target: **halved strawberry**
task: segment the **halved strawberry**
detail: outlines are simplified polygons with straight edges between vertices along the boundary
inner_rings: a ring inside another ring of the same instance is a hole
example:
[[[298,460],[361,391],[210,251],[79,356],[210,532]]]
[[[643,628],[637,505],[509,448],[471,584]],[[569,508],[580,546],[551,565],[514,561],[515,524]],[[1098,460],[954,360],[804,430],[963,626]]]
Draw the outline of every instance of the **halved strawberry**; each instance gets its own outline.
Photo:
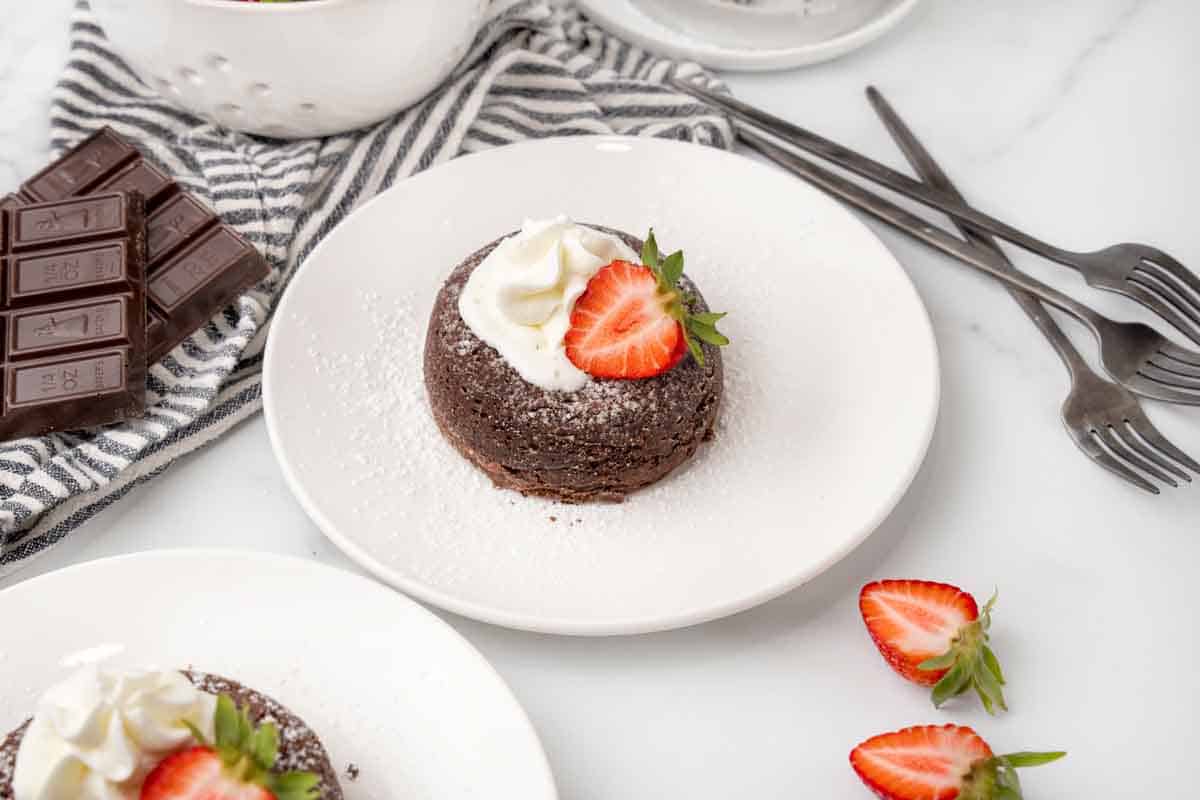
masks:
[[[949,584],[915,580],[884,580],[867,584],[860,592],[859,607],[868,631],[883,656],[896,672],[912,682],[933,687],[933,703],[938,707],[948,699],[974,689],[989,714],[997,707],[1007,710],[1002,688],[1005,682],[998,660],[988,645],[991,610],[995,601],[994,595],[980,612],[972,596]]]
[[[578,368],[596,377],[615,378],[646,378],[666,372],[681,360],[686,350],[679,323],[666,313],[663,302],[658,293],[658,281],[649,268],[624,261],[615,261],[598,271],[577,301],[571,317],[571,325],[564,339],[567,357]]]
[[[1019,800],[1022,796],[1016,768],[1046,764],[1065,756],[1065,752],[1022,752],[996,757],[985,741],[969,727],[946,725],[942,726],[917,726],[873,737],[857,746],[850,754],[851,765],[862,780],[876,795],[885,800]]]
[[[689,300],[677,286],[683,271],[683,252],[678,250],[661,261],[653,230],[647,237],[642,254],[643,266],[620,260],[604,266],[591,278],[585,290],[576,301],[564,342],[567,357],[578,368],[596,377],[626,379],[648,378],[672,369],[689,351],[700,364],[705,363],[701,342],[722,346],[730,343],[714,326],[724,313],[690,313]]]
[[[171,755],[158,764],[147,777],[140,792],[140,800],[316,800],[319,796],[319,776],[306,772],[277,773],[273,771],[278,752],[278,730],[270,722],[255,729],[246,712],[237,707],[227,695],[220,695],[218,699],[214,722],[215,742],[209,744],[199,731],[188,725],[200,745]]]

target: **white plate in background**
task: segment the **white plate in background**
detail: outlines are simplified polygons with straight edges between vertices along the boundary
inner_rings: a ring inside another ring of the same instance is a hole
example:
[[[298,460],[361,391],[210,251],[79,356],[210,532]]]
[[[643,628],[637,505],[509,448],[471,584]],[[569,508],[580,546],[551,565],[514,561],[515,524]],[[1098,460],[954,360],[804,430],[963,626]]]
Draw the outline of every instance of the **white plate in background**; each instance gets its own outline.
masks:
[[[936,346],[926,310],[904,271],[874,234],[846,209],[783,171],[722,150],[664,140],[615,137],[572,137],[522,143],[463,157],[399,183],[341,223],[302,265],[277,310],[264,358],[264,403],[269,434],[286,479],[312,520],[352,559],[388,583],[442,608],[492,623],[545,632],[594,635],[646,632],[692,624],[748,608],[801,584],[845,556],[887,516],[914,478],[935,427],[939,388]],[[497,489],[444,441],[428,413],[422,371],[423,340],[434,297],[446,275],[469,254],[523,222],[561,214],[643,235],[653,225],[664,248],[686,250],[687,268],[713,307],[728,311],[725,394],[715,439],[668,478],[618,504],[564,505]]]
[[[432,613],[369,579],[302,559],[235,550],[174,550],[149,552],[80,564],[20,583],[0,593],[0,619],[4,620],[4,637],[0,645],[0,738],[31,715],[40,694],[83,660],[101,660],[127,666],[189,667],[223,675],[270,695],[301,717],[323,741],[348,797],[475,800],[485,797],[555,800],[557,794],[544,752],[529,720],[501,678],[472,646]],[[360,772],[353,783],[345,775],[351,762]]]
[[[695,61],[709,68],[736,71],[770,71],[788,69],[832,60],[867,45],[899,25],[915,8],[920,0],[886,0],[875,15],[863,24],[834,37],[805,42],[786,48],[731,48],[709,43],[662,24],[639,9],[633,0],[578,0],[579,6],[590,19],[605,29],[646,49],[664,56]]]

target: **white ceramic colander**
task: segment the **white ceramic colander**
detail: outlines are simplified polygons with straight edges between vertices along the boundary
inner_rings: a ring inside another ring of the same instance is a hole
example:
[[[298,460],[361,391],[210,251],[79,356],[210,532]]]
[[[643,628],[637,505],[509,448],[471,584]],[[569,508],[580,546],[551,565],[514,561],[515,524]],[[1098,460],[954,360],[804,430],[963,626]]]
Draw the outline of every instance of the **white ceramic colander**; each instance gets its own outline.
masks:
[[[368,125],[416,102],[446,78],[465,54],[482,20],[488,0],[313,0],[291,3],[248,3],[229,0],[92,0],[93,9],[113,46],[143,80],[179,106],[229,128],[253,134],[290,138],[324,135]]]

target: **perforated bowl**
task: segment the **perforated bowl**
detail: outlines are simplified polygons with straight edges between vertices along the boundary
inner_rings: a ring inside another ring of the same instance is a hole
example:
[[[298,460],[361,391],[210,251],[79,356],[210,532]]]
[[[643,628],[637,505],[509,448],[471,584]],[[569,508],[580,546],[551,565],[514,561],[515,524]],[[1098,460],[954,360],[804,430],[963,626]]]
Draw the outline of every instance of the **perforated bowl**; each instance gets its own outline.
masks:
[[[488,0],[313,0],[291,3],[250,3],[219,0],[92,0],[92,6],[114,49],[144,81],[180,107],[231,129],[272,137],[293,138],[326,135],[368,125],[417,102],[446,78],[465,54],[482,20]]]

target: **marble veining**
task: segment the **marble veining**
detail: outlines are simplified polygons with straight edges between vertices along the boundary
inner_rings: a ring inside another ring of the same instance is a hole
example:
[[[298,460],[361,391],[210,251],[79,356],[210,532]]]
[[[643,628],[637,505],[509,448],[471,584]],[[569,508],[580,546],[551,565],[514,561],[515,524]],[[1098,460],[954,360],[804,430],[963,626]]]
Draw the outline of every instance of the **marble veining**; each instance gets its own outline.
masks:
[[[593,641],[520,634],[446,615],[492,661],[526,707],[544,741],[563,798],[865,797],[845,759],[861,738],[906,724],[953,721],[973,724],[1000,749],[1064,747],[1067,760],[1023,775],[1029,797],[1189,797],[1200,687],[1185,668],[1164,696],[1162,672],[1145,665],[1200,662],[1200,626],[1188,623],[1200,572],[1200,484],[1151,498],[1109,476],[1078,453],[1058,420],[1067,377],[1051,349],[1000,286],[872,223],[910,274],[934,319],[943,373],[941,413],[929,456],[908,495],[866,543],[827,573],[791,594],[736,617],[669,634]],[[1056,244],[1087,249],[1130,238],[1151,242],[1200,268],[1200,235],[1194,200],[1200,169],[1200,2],[1189,0],[925,0],[905,24],[884,39],[842,60],[789,73],[726,76],[737,95],[899,167],[905,164],[862,96],[865,85],[878,84],[972,202]],[[78,561],[160,547],[237,546],[294,554],[354,569],[303,514],[282,481],[260,417],[244,424],[129,496],[37,562],[0,582],[1,587]],[[898,681],[879,662],[856,617],[855,592],[868,579],[891,576],[953,580],[979,595],[1001,588],[993,634],[1010,680],[1010,713],[993,721],[963,702],[936,713],[923,693]],[[65,53],[69,0],[0,0],[0,193],[12,188],[46,159],[49,97]],[[1147,319],[1119,297],[1087,289],[1074,273],[1009,249],[1015,263],[1117,317]],[[1156,425],[1182,448],[1200,458],[1200,410],[1146,403]],[[1091,340],[1067,323],[1085,354],[1095,352]],[[1111,759],[1113,733],[1122,735],[1123,759]]]
[[[1014,138],[1001,143],[988,152],[983,158],[993,159],[1003,155],[1021,138],[1032,133],[1047,122],[1051,117],[1062,110],[1075,86],[1089,74],[1092,62],[1101,53],[1117,44],[1120,38],[1155,0],[1131,0],[1111,23],[1089,39],[1054,80],[1044,101],[1034,108]]]

